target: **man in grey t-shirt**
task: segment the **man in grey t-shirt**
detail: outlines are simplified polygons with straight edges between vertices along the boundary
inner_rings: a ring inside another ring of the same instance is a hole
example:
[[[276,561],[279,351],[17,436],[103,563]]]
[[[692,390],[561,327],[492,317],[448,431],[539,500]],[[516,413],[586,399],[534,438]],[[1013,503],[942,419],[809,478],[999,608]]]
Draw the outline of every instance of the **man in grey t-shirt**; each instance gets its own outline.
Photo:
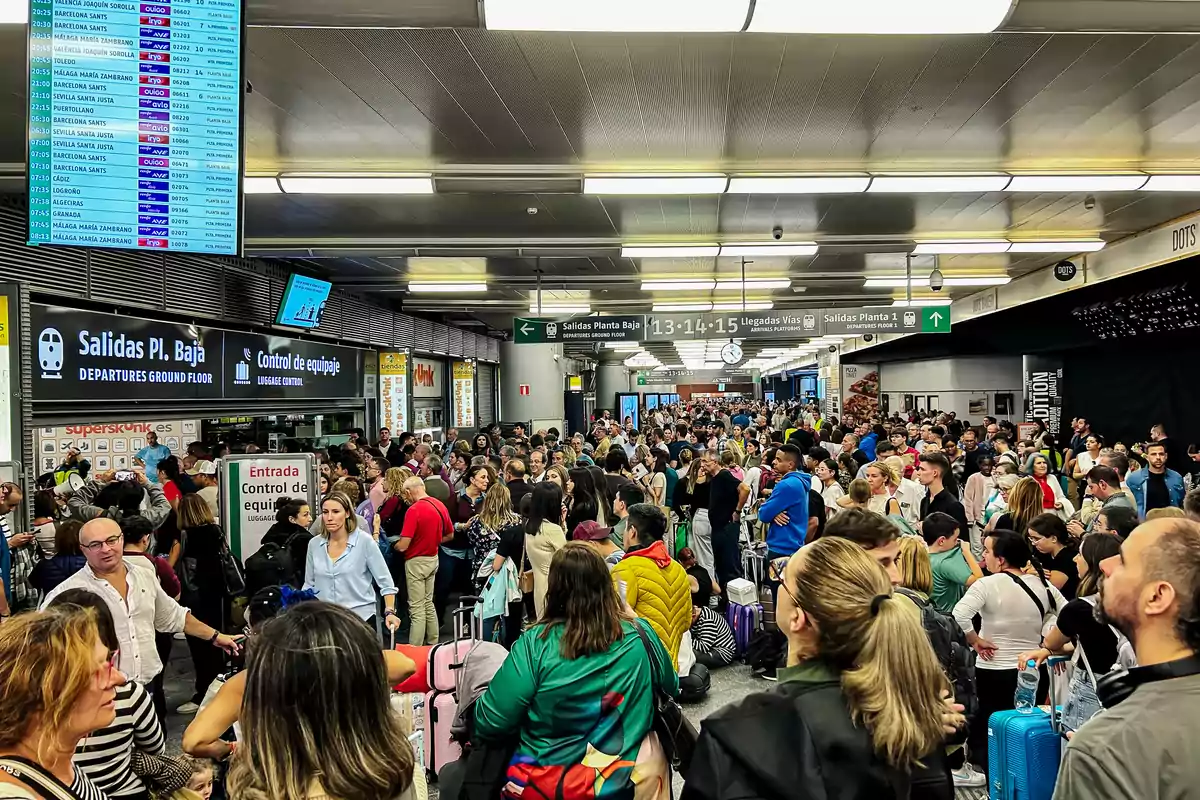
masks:
[[[1104,560],[1098,616],[1125,634],[1133,643],[1140,666],[1125,679],[1134,690],[1117,704],[1109,697],[1105,710],[1081,727],[1068,746],[1056,787],[1054,800],[1094,800],[1098,798],[1165,798],[1194,796],[1200,780],[1200,674],[1194,674],[1200,634],[1200,523],[1183,519],[1161,519],[1141,524],[1122,545],[1121,554]],[[1157,673],[1179,676],[1154,680],[1145,670],[1152,665]]]

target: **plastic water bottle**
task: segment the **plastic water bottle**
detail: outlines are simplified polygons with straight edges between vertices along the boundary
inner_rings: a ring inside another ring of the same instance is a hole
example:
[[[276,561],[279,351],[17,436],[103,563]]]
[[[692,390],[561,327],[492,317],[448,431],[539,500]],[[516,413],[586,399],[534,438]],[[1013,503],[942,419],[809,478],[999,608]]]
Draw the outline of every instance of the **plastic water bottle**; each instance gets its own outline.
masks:
[[[1025,663],[1025,668],[1018,671],[1017,687],[1014,699],[1014,706],[1017,711],[1028,714],[1032,712],[1036,704],[1036,695],[1040,677],[1035,660],[1031,659]]]

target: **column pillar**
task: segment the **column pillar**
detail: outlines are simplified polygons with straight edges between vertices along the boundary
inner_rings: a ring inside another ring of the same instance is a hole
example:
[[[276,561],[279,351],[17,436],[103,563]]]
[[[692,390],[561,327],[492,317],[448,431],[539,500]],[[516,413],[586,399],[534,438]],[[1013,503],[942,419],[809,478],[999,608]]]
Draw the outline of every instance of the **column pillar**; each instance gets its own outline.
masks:
[[[531,421],[534,429],[554,427],[564,431],[565,362],[560,344],[515,344],[511,342],[500,342],[500,393],[503,412],[506,421]],[[521,393],[522,384],[530,387],[527,395]]]
[[[616,395],[619,391],[623,393],[631,391],[630,386],[629,372],[623,363],[598,363],[596,369],[597,388],[596,395],[596,408],[611,410],[614,418],[618,418],[616,406]]]

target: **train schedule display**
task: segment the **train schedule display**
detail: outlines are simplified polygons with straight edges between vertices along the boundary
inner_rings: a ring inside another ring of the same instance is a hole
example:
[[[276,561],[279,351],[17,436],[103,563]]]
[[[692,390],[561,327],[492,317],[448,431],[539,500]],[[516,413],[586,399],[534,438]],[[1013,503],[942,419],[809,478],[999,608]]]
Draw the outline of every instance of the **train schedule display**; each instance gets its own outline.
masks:
[[[154,3],[123,0],[31,0],[29,35],[29,243],[225,254],[241,252],[242,6],[240,0],[163,0]]]

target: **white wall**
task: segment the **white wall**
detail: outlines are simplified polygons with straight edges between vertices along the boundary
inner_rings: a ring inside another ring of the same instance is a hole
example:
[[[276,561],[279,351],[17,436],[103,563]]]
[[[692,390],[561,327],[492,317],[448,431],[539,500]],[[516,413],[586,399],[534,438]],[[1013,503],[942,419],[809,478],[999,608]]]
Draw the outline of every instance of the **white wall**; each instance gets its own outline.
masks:
[[[1023,412],[1023,378],[1021,356],[996,356],[992,357],[966,357],[882,363],[880,367],[881,393],[887,394],[891,411],[902,410],[904,394],[920,395],[920,405],[928,409],[926,397],[937,396],[938,410],[955,412],[958,418],[977,423],[985,414],[1018,420]],[[996,393],[1009,393],[1013,395],[1013,406],[1009,414],[997,414],[995,400]],[[986,411],[972,413],[969,408],[970,400],[986,395]]]

